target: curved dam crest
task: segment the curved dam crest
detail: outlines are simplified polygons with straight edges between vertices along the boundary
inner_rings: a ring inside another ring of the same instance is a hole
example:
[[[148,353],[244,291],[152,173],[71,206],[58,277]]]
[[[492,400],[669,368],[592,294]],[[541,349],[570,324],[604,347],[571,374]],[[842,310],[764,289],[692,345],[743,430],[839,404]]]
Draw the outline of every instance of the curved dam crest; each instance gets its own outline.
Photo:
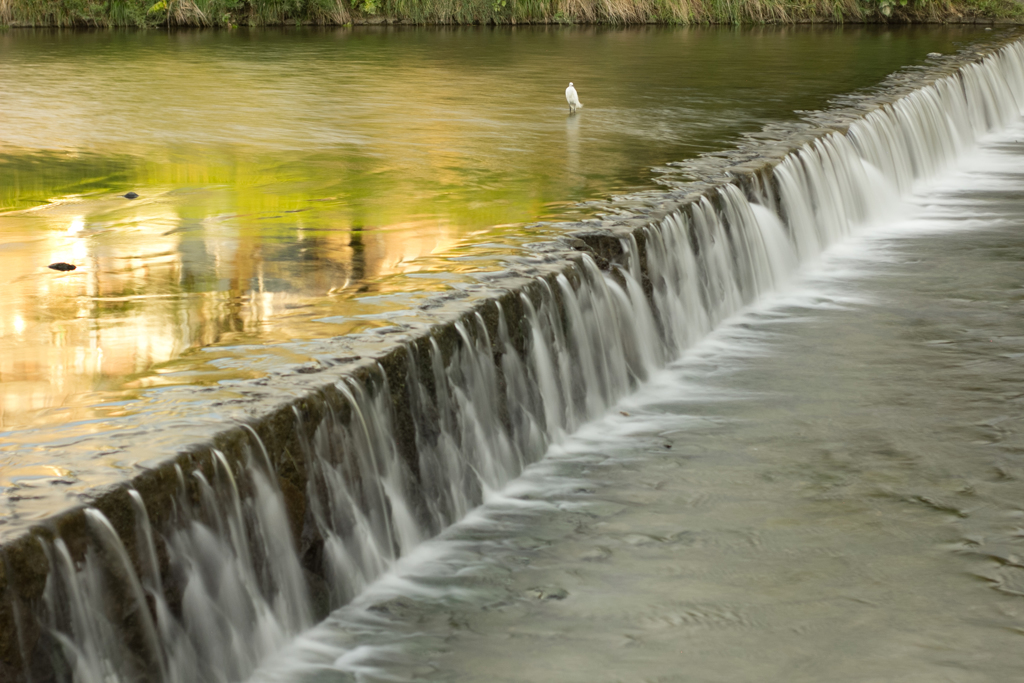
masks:
[[[237,400],[217,405],[198,426],[173,425],[145,471],[42,523],[15,520],[4,527],[0,614],[0,679],[14,681],[230,681],[247,679],[262,660],[354,596],[419,543],[457,520],[543,455],[549,445],[607,410],[648,376],[765,292],[776,288],[821,251],[879,215],[878,192],[899,193],[942,171],[980,137],[1019,118],[1024,104],[1024,45],[1007,35],[988,46],[937,61],[932,68],[899,74],[870,95],[860,96],[797,127],[765,132],[766,140],[671,169],[670,190],[619,198],[607,204],[606,218],[566,227],[565,237],[536,247],[536,257],[493,277],[492,285],[430,299],[413,320],[373,334],[313,343],[321,362],[236,386]],[[127,438],[135,450],[149,444]]]

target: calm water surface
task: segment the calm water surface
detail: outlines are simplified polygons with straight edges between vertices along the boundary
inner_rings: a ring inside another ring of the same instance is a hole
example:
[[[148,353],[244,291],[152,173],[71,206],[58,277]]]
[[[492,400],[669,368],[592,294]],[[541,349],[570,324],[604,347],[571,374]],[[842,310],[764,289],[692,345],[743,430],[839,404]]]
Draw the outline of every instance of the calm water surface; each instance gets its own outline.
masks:
[[[386,322],[388,311],[406,309],[415,293],[459,286],[537,238],[529,222],[584,215],[575,202],[651,186],[655,165],[730,146],[742,133],[825,106],[830,96],[874,84],[894,70],[983,35],[971,28],[597,29],[543,27],[467,29],[87,32],[13,30],[0,34],[0,389],[0,434],[36,427],[40,436],[17,436],[19,444],[45,440],[49,427],[70,425],[87,432],[97,418],[132,413],[130,401],[149,388],[252,376],[246,364],[251,345],[294,361],[276,342],[332,336]],[[574,80],[586,108],[568,117],[562,90]],[[78,270],[62,274],[45,267],[54,261],[72,262]],[[141,196],[132,201],[119,197],[130,189]]]
[[[257,680],[294,683],[403,680],[589,683],[627,681],[725,683],[873,681],[987,683],[1019,679],[1024,628],[1024,309],[1024,202],[1021,197],[1024,126],[1018,126],[931,189],[893,211],[893,221],[835,249],[791,288],[727,324],[603,419],[584,427],[490,503],[403,561],[397,570],[268,664]]]

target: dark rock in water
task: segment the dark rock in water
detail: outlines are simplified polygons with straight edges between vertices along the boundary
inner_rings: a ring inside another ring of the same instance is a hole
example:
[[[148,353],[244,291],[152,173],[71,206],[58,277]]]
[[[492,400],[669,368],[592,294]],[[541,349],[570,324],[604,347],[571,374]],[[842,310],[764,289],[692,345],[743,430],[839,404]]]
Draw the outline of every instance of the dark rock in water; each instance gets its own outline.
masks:
[[[132,191],[129,192],[122,196],[129,199],[134,199],[138,197],[139,196],[136,192]]]
[[[57,262],[49,265],[48,267],[55,270],[62,271],[72,271],[76,269],[76,266],[68,263],[62,262]]]

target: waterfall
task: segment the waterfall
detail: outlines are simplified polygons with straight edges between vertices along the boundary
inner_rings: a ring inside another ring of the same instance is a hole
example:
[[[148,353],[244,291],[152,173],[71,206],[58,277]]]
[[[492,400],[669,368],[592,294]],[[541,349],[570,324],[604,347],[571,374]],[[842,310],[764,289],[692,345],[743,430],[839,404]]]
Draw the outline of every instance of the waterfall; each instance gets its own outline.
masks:
[[[845,132],[826,133],[757,173],[739,176],[619,239],[619,254],[605,270],[587,251],[574,256],[558,274],[540,277],[513,292],[500,292],[444,329],[402,345],[397,373],[377,363],[364,376],[341,379],[323,392],[314,417],[296,408],[291,423],[300,436],[296,452],[270,452],[253,429],[248,431],[237,459],[215,451],[208,467],[175,471],[173,514],[152,523],[142,494],[129,491],[134,536],[126,539],[97,508],[86,510],[84,538],[42,538],[50,570],[37,616],[56,679],[88,683],[147,681],[166,683],[229,683],[247,679],[261,661],[333,609],[345,604],[413,547],[461,518],[544,454],[549,445],[601,414],[733,314],[784,283],[804,264],[867,223],[884,220],[895,198],[948,168],[984,135],[1019,119],[1024,105],[1024,45],[1015,43],[856,119]],[[304,474],[305,491],[287,490],[279,475],[284,466]]]

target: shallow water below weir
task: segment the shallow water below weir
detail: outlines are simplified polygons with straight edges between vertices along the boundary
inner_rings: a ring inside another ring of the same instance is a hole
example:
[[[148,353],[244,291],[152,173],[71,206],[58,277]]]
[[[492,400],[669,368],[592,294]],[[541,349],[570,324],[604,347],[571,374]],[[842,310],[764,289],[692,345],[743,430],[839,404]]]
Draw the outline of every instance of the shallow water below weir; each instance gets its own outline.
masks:
[[[892,209],[890,220],[832,248],[786,288],[738,315],[606,414],[563,442],[465,520],[419,548],[349,605],[264,664],[254,681],[302,682],[426,680],[443,681],[904,681],[969,683],[1013,680],[1019,676],[1024,620],[1024,371],[1021,366],[1024,236],[1023,172],[1024,127],[1018,125],[961,160],[959,168]]]

